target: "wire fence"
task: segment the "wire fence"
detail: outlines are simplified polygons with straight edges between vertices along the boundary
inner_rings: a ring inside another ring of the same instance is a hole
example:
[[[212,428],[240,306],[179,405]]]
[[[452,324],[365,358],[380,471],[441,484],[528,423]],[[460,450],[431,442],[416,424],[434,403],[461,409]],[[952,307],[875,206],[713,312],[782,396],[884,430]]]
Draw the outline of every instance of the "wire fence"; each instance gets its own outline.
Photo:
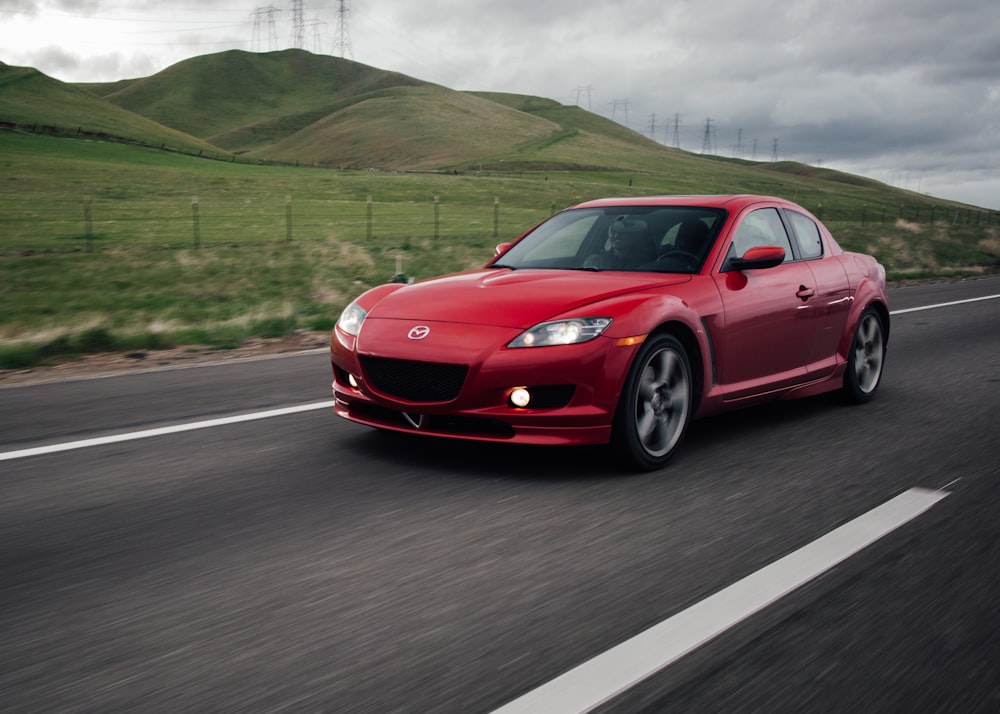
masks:
[[[810,209],[821,221],[858,223],[862,225],[894,223],[899,220],[917,224],[927,224],[944,223],[954,225],[1000,225],[1000,212],[982,209],[968,208],[955,208],[930,203],[926,204],[905,204],[893,205],[885,204],[842,207],[825,207],[821,205]]]
[[[175,248],[263,242],[335,239],[348,240],[434,240],[459,238],[480,241],[509,240],[574,200],[568,196],[562,204],[555,199],[545,208],[525,206],[522,201],[480,196],[473,200],[467,195],[453,198],[439,194],[420,201],[392,199],[382,201],[374,194],[359,200],[300,198],[290,195],[257,195],[239,200],[206,192],[186,200],[170,197],[140,197],[125,190],[98,195],[52,196],[41,211],[37,202],[26,202],[10,191],[0,196],[0,254],[40,251],[93,251],[109,247],[144,247]],[[1000,225],[1000,212],[970,207],[957,207],[918,198],[912,204],[865,203],[857,199],[830,200],[814,205],[802,198],[798,202],[825,222],[863,226],[894,225],[900,220],[910,223],[984,227]],[[0,128],[61,136],[80,136],[228,162],[283,166],[310,166],[305,164],[250,159],[230,154],[153,144],[98,131],[34,124],[28,125],[0,122]]]
[[[450,204],[439,195],[424,203],[408,202],[379,202],[371,195],[364,201],[326,201],[310,199],[297,202],[289,195],[266,203],[194,196],[187,202],[146,202],[96,199],[90,196],[52,202],[45,212],[18,212],[15,199],[0,199],[0,252],[23,251],[95,250],[104,247],[200,247],[210,245],[321,239],[360,240],[387,239],[436,241],[444,239],[510,240],[560,208],[553,202],[548,211],[504,204],[499,196],[481,204]],[[893,225],[901,220],[909,223],[972,226],[1000,226],[1000,212],[926,205],[806,207],[826,223],[852,223],[862,226]]]
[[[372,195],[363,201],[305,199],[298,202],[289,194],[282,199],[267,202],[192,196],[189,202],[167,201],[144,202],[102,199],[86,196],[72,200],[53,201],[45,211],[18,211],[16,199],[0,198],[0,253],[93,251],[114,248],[198,248],[222,245],[236,246],[260,243],[326,240],[410,242],[456,240],[481,242],[510,240],[558,209],[553,202],[549,211],[504,204],[499,196],[480,204],[449,204],[439,195],[424,203],[404,202],[379,203]]]

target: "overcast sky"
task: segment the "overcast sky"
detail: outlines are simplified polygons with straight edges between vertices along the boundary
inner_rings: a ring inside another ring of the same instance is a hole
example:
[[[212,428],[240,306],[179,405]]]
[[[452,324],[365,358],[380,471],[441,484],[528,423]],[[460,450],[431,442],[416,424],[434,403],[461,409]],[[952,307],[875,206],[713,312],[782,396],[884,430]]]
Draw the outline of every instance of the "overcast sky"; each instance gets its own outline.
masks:
[[[460,90],[501,91],[544,96],[612,118],[665,144],[700,153],[708,146],[710,153],[768,161],[775,156],[864,175],[899,187],[1000,210],[1000,0],[346,0],[346,33],[341,35],[337,0],[302,0],[303,49],[340,56]],[[34,68],[63,81],[89,82],[148,76],[188,57],[234,49],[266,51],[294,46],[292,0],[179,0],[0,0],[0,62]]]

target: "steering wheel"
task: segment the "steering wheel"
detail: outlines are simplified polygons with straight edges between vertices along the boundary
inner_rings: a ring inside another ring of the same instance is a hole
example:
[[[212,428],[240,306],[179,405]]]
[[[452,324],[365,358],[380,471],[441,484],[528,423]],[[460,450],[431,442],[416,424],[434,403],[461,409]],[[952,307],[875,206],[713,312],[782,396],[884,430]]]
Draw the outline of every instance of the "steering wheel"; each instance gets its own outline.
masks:
[[[658,262],[663,262],[668,260],[679,259],[679,262],[689,263],[694,266],[696,266],[700,260],[700,256],[685,250],[676,249],[668,252],[658,258]]]

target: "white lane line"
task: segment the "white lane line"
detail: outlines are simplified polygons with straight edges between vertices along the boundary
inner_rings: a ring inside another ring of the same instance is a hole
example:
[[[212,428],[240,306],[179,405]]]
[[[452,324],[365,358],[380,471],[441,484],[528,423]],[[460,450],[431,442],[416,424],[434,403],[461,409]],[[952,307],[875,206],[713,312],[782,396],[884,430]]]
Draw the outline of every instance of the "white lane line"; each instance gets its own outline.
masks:
[[[593,658],[496,710],[494,714],[544,713],[549,714],[577,714],[590,711],[632,687],[843,561],[917,516],[947,496],[948,492],[913,488],[702,601]]]
[[[975,302],[1000,298],[1000,294],[997,294],[948,302],[937,304],[890,311],[890,315],[896,315],[914,312],[934,309]]]
[[[0,453],[0,461],[16,459],[132,440],[171,434],[280,416],[321,409],[332,408],[334,404],[333,400],[318,402],[252,413],[195,422],[186,423],[133,432],[48,445]]]
[[[130,433],[96,438],[0,453],[0,461],[9,460],[100,445],[169,434],[290,414],[317,409],[332,408],[333,400],[231,417],[222,418]],[[890,311],[891,315],[939,308],[984,300],[1000,298],[1000,294],[919,307]],[[318,348],[309,352],[321,351],[326,348]],[[225,361],[211,364],[226,364]]]

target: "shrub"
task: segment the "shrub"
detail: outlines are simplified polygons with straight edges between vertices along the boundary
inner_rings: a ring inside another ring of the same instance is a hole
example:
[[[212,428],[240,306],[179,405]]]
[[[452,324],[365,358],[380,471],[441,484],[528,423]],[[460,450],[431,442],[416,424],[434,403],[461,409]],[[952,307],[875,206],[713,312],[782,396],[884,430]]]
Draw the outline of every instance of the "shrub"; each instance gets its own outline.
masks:
[[[39,348],[33,345],[23,343],[19,343],[0,347],[0,369],[23,369],[35,366],[40,363],[42,358]]]
[[[84,331],[77,336],[75,341],[77,349],[81,352],[86,353],[92,353],[107,352],[115,350],[117,346],[117,342],[112,334],[105,327],[95,327]]]

